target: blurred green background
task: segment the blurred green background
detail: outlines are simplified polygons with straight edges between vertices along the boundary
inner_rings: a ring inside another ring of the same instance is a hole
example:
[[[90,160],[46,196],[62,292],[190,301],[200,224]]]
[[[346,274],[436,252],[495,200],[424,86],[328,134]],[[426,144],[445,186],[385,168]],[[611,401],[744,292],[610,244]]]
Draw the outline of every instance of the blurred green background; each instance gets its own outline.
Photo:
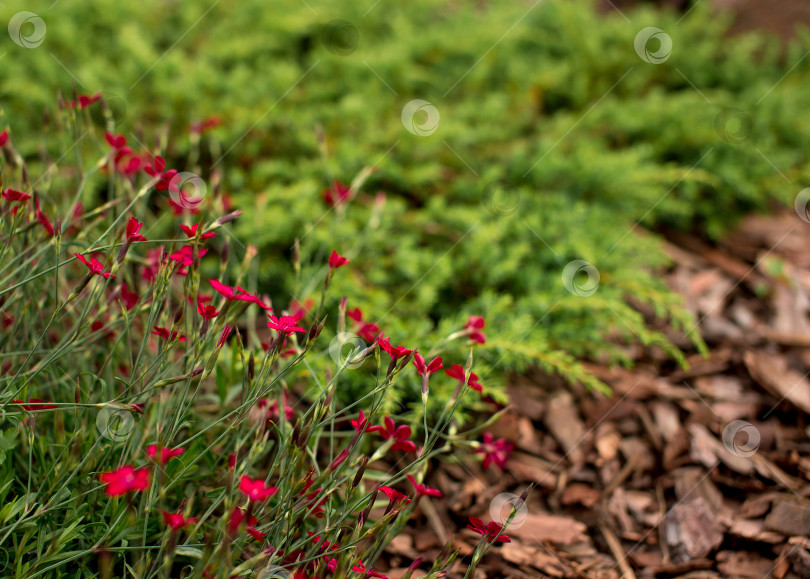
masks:
[[[810,127],[805,103],[810,102],[810,36],[802,34],[786,49],[777,40],[751,35],[729,38],[726,18],[713,14],[705,2],[684,14],[650,8],[600,14],[590,2],[553,0],[537,3],[446,2],[437,0],[341,2],[313,0],[61,1],[7,1],[0,11],[4,23],[21,11],[35,12],[47,26],[40,40],[31,21],[20,32],[38,46],[25,49],[5,34],[0,41],[0,103],[18,149],[33,162],[49,145],[43,118],[53,119],[57,94],[103,92],[115,115],[115,131],[154,148],[168,127],[167,166],[222,179],[221,187],[245,213],[233,226],[236,237],[260,248],[259,289],[272,295],[278,310],[294,298],[319,297],[319,285],[296,284],[290,261],[293,240],[300,237],[305,274],[320,270],[334,248],[354,262],[335,277],[334,301],[345,295],[397,343],[427,349],[476,314],[486,317],[488,342],[475,356],[485,393],[499,399],[505,371],[537,365],[597,388],[580,361],[630,364],[627,344],[661,347],[676,361],[690,342],[673,338],[694,324],[659,274],[668,262],[655,233],[665,226],[710,238],[718,236],[746,212],[766,209],[772,202],[791,203],[808,168],[803,139]],[[372,171],[344,212],[330,209],[321,192],[335,180],[348,184],[367,167]],[[668,52],[654,37],[639,54],[633,42],[645,27],[657,27],[671,39],[672,49],[658,65],[641,57]],[[219,116],[223,123],[205,136],[201,155],[191,154],[190,122]],[[422,109],[409,124],[402,121],[403,108],[416,98],[429,102],[438,114],[438,123]],[[68,194],[57,186],[39,193],[62,212],[68,211]],[[576,259],[592,264],[565,284],[566,265]],[[465,363],[466,350],[460,347],[445,354],[446,363]],[[241,259],[245,248],[233,241],[233,259]],[[599,271],[599,285],[594,290],[588,272]]]

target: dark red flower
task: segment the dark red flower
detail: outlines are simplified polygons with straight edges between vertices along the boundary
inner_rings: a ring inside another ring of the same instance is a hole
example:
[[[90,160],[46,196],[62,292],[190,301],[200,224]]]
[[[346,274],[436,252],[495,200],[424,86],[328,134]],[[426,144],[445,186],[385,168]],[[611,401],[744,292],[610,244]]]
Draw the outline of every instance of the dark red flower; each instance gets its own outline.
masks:
[[[0,147],[4,147],[8,140],[8,131],[9,130],[5,129],[0,134]]]
[[[347,311],[347,316],[359,325],[355,328],[355,333],[365,341],[370,343],[375,341],[376,337],[380,332],[380,329],[378,325],[374,323],[364,322],[362,312],[359,307]]]
[[[411,433],[411,428],[407,425],[401,425],[397,427],[393,419],[389,417],[384,417],[384,427],[381,428],[380,435],[384,440],[391,439],[395,441],[391,448],[394,450],[402,450],[406,452],[416,452],[417,448],[415,444],[409,440]]]
[[[2,198],[10,202],[19,202],[26,201],[32,197],[29,194],[11,189],[8,189],[2,192]]]
[[[211,305],[207,305],[202,302],[198,296],[197,308],[199,313],[201,317],[206,320],[210,320],[216,317],[220,312],[219,310],[216,310],[215,306]]]
[[[253,527],[248,527],[246,530],[248,534],[256,540],[256,541],[263,542],[266,536],[266,535],[257,529]]]
[[[507,441],[503,438],[495,440],[493,434],[486,432],[483,436],[483,440],[479,447],[474,452],[484,454],[483,465],[485,469],[493,462],[502,469],[503,469],[508,459],[508,455],[514,448],[514,444]]]
[[[171,181],[178,173],[175,169],[164,171],[166,163],[164,158],[158,155],[154,157],[151,164],[145,163],[143,168],[145,173],[151,177],[159,179],[155,186],[156,190],[160,191],[169,189]],[[182,207],[180,209],[180,213],[186,209]]]
[[[185,519],[182,513],[171,513],[164,510],[163,513],[164,523],[174,531],[178,531],[197,522],[198,518],[191,518]]]
[[[178,251],[170,255],[169,258],[180,263],[182,267],[190,267],[194,261],[194,247],[190,245],[184,246]],[[198,251],[199,258],[201,258],[207,254],[208,250],[204,248],[200,248]]]
[[[35,198],[35,207],[36,209],[35,216],[37,220],[51,237],[54,235],[54,229],[49,219],[41,209],[39,204],[39,200]]]
[[[375,571],[371,569],[367,569],[359,558],[357,564],[352,567],[352,571],[360,573],[366,573],[366,576],[381,579],[388,579],[387,576]]]
[[[199,224],[195,224],[191,226],[187,226],[182,224],[179,226],[189,239],[192,239],[196,237]],[[212,238],[216,236],[216,232],[201,233],[200,240],[204,240]]]
[[[305,332],[304,327],[296,326],[297,320],[291,316],[282,316],[278,317],[270,315],[268,323],[268,328],[276,330],[282,334],[291,334],[294,332]]]
[[[160,267],[164,248],[160,247],[147,252],[146,263],[143,269],[143,278],[150,283],[154,282]]]
[[[502,530],[502,525],[493,521],[490,522],[486,525],[484,525],[482,520],[476,517],[469,517],[470,524],[467,525],[467,528],[487,538],[489,542],[500,542],[507,543],[511,542],[510,538],[504,534],[498,535]]]
[[[147,447],[147,453],[152,459],[157,461],[160,465],[165,465],[172,459],[181,455],[185,452],[185,449],[179,447],[174,449],[164,448],[158,449],[158,445],[152,444]]]
[[[424,359],[418,352],[414,354],[413,362],[417,369],[419,376],[431,375],[443,367],[443,362],[441,357],[434,358],[427,366]]]
[[[466,378],[464,368],[457,364],[453,364],[450,368],[446,368],[445,372],[449,377],[457,379],[461,388],[466,383],[472,389],[481,392],[482,390],[482,386],[478,381],[478,376],[472,372],[470,373],[469,382]]]
[[[127,243],[130,243],[143,241],[147,241],[147,238],[143,235],[139,233],[144,223],[138,221],[135,217],[130,217],[127,223],[126,230],[126,237]]]
[[[408,479],[414,487],[417,497],[426,496],[430,496],[440,498],[443,496],[442,492],[437,489],[431,488],[423,484],[417,483],[415,478],[411,475],[407,475]]]
[[[233,533],[238,530],[242,523],[245,522],[249,526],[255,526],[258,522],[257,518],[253,515],[246,516],[246,514],[240,507],[235,507],[228,520],[228,528],[231,533]]]
[[[107,495],[111,497],[120,496],[132,491],[137,492],[142,492],[149,489],[150,482],[150,471],[146,468],[141,468],[137,469],[132,466],[124,466],[116,470],[102,473],[99,476],[101,482],[107,484],[105,491]]]
[[[21,400],[13,400],[10,404],[20,405],[21,409],[27,412],[32,412],[40,410],[56,409],[57,405],[53,404],[49,404],[43,403],[43,400],[38,398],[29,398],[28,404],[26,404]]]
[[[233,329],[233,327],[227,324],[223,328],[219,338],[217,342],[217,348],[222,348],[225,344],[230,336]]]
[[[220,125],[222,120],[217,116],[213,116],[201,121],[195,121],[191,123],[189,129],[191,133],[196,134],[202,134]]]
[[[389,499],[390,503],[396,503],[403,502],[410,503],[411,499],[406,495],[390,487],[384,486],[377,486],[376,488],[385,494]]]
[[[96,93],[93,95],[79,95],[78,99],[80,108],[84,109],[88,107],[101,99],[101,93]]]
[[[156,335],[168,340],[173,341],[177,340],[181,342],[185,342],[187,337],[180,335],[178,338],[178,331],[171,331],[171,333],[169,329],[162,327],[154,327],[151,333],[154,335]]]
[[[334,249],[330,256],[328,261],[330,270],[336,269],[350,263],[350,260],[344,257],[339,255]]]
[[[105,138],[108,143],[110,147],[117,151],[120,151],[125,148],[127,144],[127,138],[123,135],[116,135],[109,132],[105,132]]]
[[[122,283],[120,293],[120,298],[127,310],[131,310],[138,302],[140,298],[137,294],[129,289],[126,283]]]
[[[115,278],[116,276],[109,272],[103,272],[103,265],[96,258],[92,257],[90,261],[86,260],[81,254],[75,253],[74,252],[74,256],[86,266],[90,271],[92,275],[99,275],[107,279],[111,277]]]
[[[333,206],[344,203],[349,199],[351,190],[350,187],[338,181],[332,183],[331,187],[325,188],[322,192],[322,197],[328,205]]]
[[[245,475],[243,475],[240,480],[239,488],[251,501],[260,502],[264,501],[275,494],[278,490],[278,487],[268,486],[262,479],[253,479]]]

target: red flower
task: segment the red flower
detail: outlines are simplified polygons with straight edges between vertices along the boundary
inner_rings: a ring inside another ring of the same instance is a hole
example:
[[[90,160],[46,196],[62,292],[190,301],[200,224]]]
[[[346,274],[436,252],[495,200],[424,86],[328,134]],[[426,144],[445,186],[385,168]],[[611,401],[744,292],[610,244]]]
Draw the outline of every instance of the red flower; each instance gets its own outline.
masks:
[[[35,205],[36,209],[35,216],[37,220],[51,237],[54,235],[54,229],[49,219],[41,209],[39,204],[39,200],[35,198]]]
[[[333,206],[341,204],[347,201],[350,195],[350,187],[338,181],[337,181],[332,184],[332,186],[324,189],[321,194],[323,199],[328,205]]]
[[[233,327],[227,324],[223,328],[219,338],[217,342],[217,348],[222,348],[225,344],[230,336],[233,329]]]
[[[330,256],[328,261],[330,270],[336,269],[350,263],[350,260],[344,257],[339,255],[334,249]]]
[[[357,564],[352,567],[352,571],[360,573],[366,573],[368,577],[383,579],[388,579],[387,576],[375,571],[371,569],[367,569],[359,558]]]
[[[355,330],[358,336],[367,342],[374,342],[376,337],[380,333],[380,329],[378,325],[374,323],[364,322],[362,312],[359,307],[347,311],[347,316],[359,324]]]
[[[172,459],[179,456],[185,452],[185,448],[177,448],[173,449],[165,448],[160,448],[159,453],[158,452],[158,446],[154,444],[147,446],[147,454],[154,460],[158,461],[161,465],[165,465]]]
[[[127,141],[126,137],[123,135],[116,135],[109,132],[105,132],[105,138],[108,143],[110,147],[117,151],[120,151],[126,147]]]
[[[289,307],[290,311],[290,315],[297,321],[299,321],[305,317],[308,312],[312,309],[313,303],[313,299],[308,299],[302,304],[296,300],[293,300]]]
[[[216,317],[220,312],[219,310],[216,310],[215,306],[211,305],[207,305],[203,303],[198,295],[197,309],[201,317],[206,320],[210,320]]]
[[[362,310],[358,307],[346,311],[346,316],[358,323],[362,322],[363,317]]]
[[[169,331],[169,329],[162,327],[154,327],[151,333],[158,336],[171,341],[177,340],[182,342],[186,341],[186,337],[181,335],[178,338],[178,331]]]
[[[445,373],[450,377],[458,380],[461,387],[466,383],[472,389],[481,392],[482,390],[482,386],[478,381],[478,376],[472,372],[470,374],[469,380],[466,379],[464,368],[457,364],[453,364],[450,369],[445,369]]]
[[[90,261],[88,261],[80,254],[74,252],[74,256],[86,266],[90,271],[92,275],[99,275],[107,279],[111,277],[115,278],[116,276],[109,272],[103,272],[103,265],[96,258],[92,257]]]
[[[2,198],[10,202],[19,202],[26,201],[32,197],[29,194],[11,189],[8,189],[2,192]]]
[[[390,439],[394,439],[395,441],[391,448],[394,450],[402,450],[406,452],[416,452],[417,448],[415,444],[409,440],[411,433],[411,428],[407,425],[401,425],[397,427],[393,419],[389,417],[384,417],[384,426],[380,430],[380,436],[385,440]]]
[[[150,283],[153,283],[159,270],[163,253],[162,245],[161,247],[151,250],[147,253],[146,264],[143,269],[143,278]]]
[[[178,261],[182,267],[188,267],[192,265],[194,261],[194,247],[190,245],[184,246],[178,251],[170,255],[169,258],[174,261]],[[198,251],[199,258],[201,258],[208,253],[208,250],[203,248]]]
[[[253,527],[246,528],[247,533],[251,535],[256,541],[263,542],[266,536],[265,534]]]
[[[140,298],[135,292],[131,291],[125,283],[122,283],[120,293],[120,297],[125,306],[127,310],[131,310],[138,302]]]
[[[414,354],[413,362],[417,369],[419,376],[431,375],[443,367],[443,362],[441,357],[434,358],[427,366],[423,357],[418,352]]]
[[[101,93],[96,93],[92,96],[88,95],[79,95],[79,108],[83,109],[88,107],[101,99]]]
[[[99,477],[101,482],[108,485],[105,489],[106,494],[111,497],[120,496],[132,491],[139,492],[148,490],[150,483],[150,471],[146,468],[142,468],[136,469],[132,466],[124,466],[114,471],[101,473]]]
[[[426,486],[422,484],[417,483],[415,478],[411,475],[407,475],[408,480],[410,481],[414,488],[416,492],[416,497],[426,496],[430,496],[440,498],[444,495],[437,489],[431,488]]]
[[[182,231],[186,234],[189,239],[192,239],[196,237],[199,224],[195,224],[191,226],[188,226],[181,224],[180,227]],[[200,237],[201,240],[204,240],[212,238],[216,236],[216,232],[210,232],[206,233],[202,233]]]
[[[185,519],[182,513],[171,513],[164,510],[163,513],[164,523],[174,531],[178,531],[197,522],[198,518],[193,518]]]
[[[222,120],[217,116],[213,116],[201,121],[195,121],[191,123],[189,129],[191,133],[196,134],[202,134],[220,125]]]
[[[359,412],[358,420],[351,420],[351,423],[355,430],[361,431],[365,428],[367,424],[367,420],[364,411],[361,409]],[[365,429],[366,432],[373,432],[382,431],[382,426],[371,426]]]
[[[470,339],[478,343],[483,344],[486,342],[486,338],[483,332],[479,331],[485,327],[485,321],[483,317],[477,316],[470,316],[464,327],[467,332]]]
[[[264,501],[275,494],[279,490],[275,487],[266,485],[265,481],[258,479],[252,479],[244,474],[240,481],[239,489],[252,501],[260,502]]]
[[[8,130],[6,129],[1,132],[0,134],[0,147],[4,147],[8,140]]]
[[[172,179],[177,175],[177,171],[173,169],[168,171],[164,171],[166,164],[164,158],[158,155],[154,157],[151,165],[147,163],[144,164],[144,172],[148,175],[159,180],[155,187],[159,191],[169,189],[170,184]],[[181,207],[180,210],[181,214],[184,209]]]
[[[208,280],[214,289],[229,301],[243,301],[251,303],[254,303],[267,311],[272,311],[273,308],[264,304],[262,300],[257,296],[251,294],[239,286],[233,287],[225,285],[214,279]]]
[[[395,362],[401,358],[409,355],[414,351],[401,346],[393,347],[390,342],[390,338],[384,337],[381,333],[376,339],[381,349],[388,353],[393,358],[391,359]]]
[[[301,326],[296,326],[297,320],[291,316],[284,316],[278,317],[270,315],[268,323],[268,328],[276,330],[282,334],[291,334],[294,332],[306,332]]]
[[[390,503],[397,503],[405,501],[406,503],[410,503],[411,499],[406,495],[390,487],[382,486],[377,486],[376,488],[385,494],[389,499]]]
[[[514,449],[514,445],[503,438],[495,440],[493,434],[486,432],[483,436],[483,441],[480,446],[475,452],[477,453],[484,454],[483,465],[485,469],[493,462],[503,470],[508,458],[509,453]]]
[[[228,528],[231,533],[236,532],[243,522],[246,522],[248,526],[256,525],[258,522],[257,518],[252,514],[246,517],[245,513],[240,507],[235,507],[228,520]]]
[[[147,241],[146,237],[139,233],[144,223],[138,221],[135,217],[130,217],[127,223],[126,230],[126,237],[127,243],[130,243],[143,241]]]
[[[489,542],[494,542],[492,541],[507,543],[512,542],[508,536],[501,534],[499,537],[498,535],[502,530],[502,525],[493,521],[489,522],[485,527],[482,520],[476,517],[468,517],[471,524],[467,524],[467,528],[487,538]]]
[[[32,412],[40,410],[56,409],[57,405],[53,404],[49,404],[43,403],[43,400],[38,398],[29,398],[28,404],[26,404],[21,400],[14,400],[10,403],[13,404],[20,405],[21,409],[27,412]]]

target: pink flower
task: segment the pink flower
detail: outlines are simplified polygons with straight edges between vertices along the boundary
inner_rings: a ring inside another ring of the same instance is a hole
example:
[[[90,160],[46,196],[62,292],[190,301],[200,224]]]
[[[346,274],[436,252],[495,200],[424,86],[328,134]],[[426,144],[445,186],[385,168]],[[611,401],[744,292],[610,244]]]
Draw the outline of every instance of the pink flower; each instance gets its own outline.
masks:
[[[164,510],[163,513],[164,523],[174,531],[178,531],[197,522],[198,518],[193,518],[185,519],[182,513],[171,513]]]
[[[170,341],[177,340],[181,342],[185,342],[187,337],[180,335],[178,338],[178,331],[174,331],[170,332],[167,328],[161,327],[154,327],[151,333],[155,335],[159,336]]]
[[[364,411],[361,409],[359,412],[358,420],[351,420],[351,423],[355,430],[361,431],[365,428],[367,424],[367,420]],[[364,431],[369,432],[375,432],[382,431],[382,426],[370,426]]]
[[[467,524],[467,528],[487,538],[489,542],[494,542],[492,541],[507,543],[512,542],[508,536],[501,534],[499,537],[498,535],[502,530],[502,525],[493,521],[489,522],[485,527],[481,519],[474,517],[468,517],[471,524]]]
[[[126,237],[127,243],[138,242],[143,241],[147,241],[146,237],[139,233],[144,223],[138,221],[135,217],[130,217],[127,223],[126,230]]]
[[[426,496],[430,496],[440,498],[444,495],[437,489],[432,488],[425,486],[427,485],[417,483],[415,478],[411,475],[407,475],[408,480],[410,481],[414,488],[416,492],[416,497]]]
[[[278,317],[270,315],[268,323],[268,328],[276,330],[282,334],[291,334],[294,332],[306,332],[302,327],[296,326],[297,320],[291,316],[282,316]]]
[[[170,460],[181,455],[185,452],[185,449],[180,447],[174,449],[164,448],[159,449],[157,445],[153,444],[147,447],[147,454],[162,465],[166,465]]]
[[[330,270],[336,269],[350,263],[350,260],[344,257],[339,255],[334,249],[330,256],[328,261]]]
[[[414,355],[413,362],[417,369],[419,376],[431,375],[443,367],[443,362],[441,357],[434,358],[427,366],[422,355],[417,352]]]
[[[380,431],[380,436],[385,440],[392,439],[395,441],[391,448],[394,450],[402,450],[406,452],[416,452],[417,448],[415,444],[409,440],[411,433],[411,428],[407,425],[401,425],[397,427],[393,419],[389,417],[384,417],[384,426]]]
[[[189,239],[192,239],[196,237],[199,224],[195,224],[191,226],[187,226],[182,224],[179,226]],[[204,240],[212,238],[216,236],[216,232],[210,232],[201,234],[200,239]]]
[[[245,475],[241,477],[239,488],[251,501],[262,502],[277,493],[278,489],[272,486],[267,486],[263,480],[259,479],[253,479]]]
[[[495,440],[493,434],[486,432],[483,436],[483,440],[479,447],[475,452],[484,455],[483,464],[483,468],[488,468],[491,463],[494,463],[502,469],[503,469],[508,459],[508,455],[514,448],[514,444],[507,441],[503,438]]]
[[[149,489],[150,482],[150,471],[146,468],[142,468],[136,469],[132,466],[124,466],[116,470],[102,473],[99,476],[100,481],[107,484],[105,491],[107,495],[111,497],[120,496],[132,491],[137,492],[142,492]]]
[[[75,253],[74,252],[74,256],[86,266],[90,271],[92,275],[99,275],[107,279],[111,277],[115,278],[116,276],[111,273],[103,271],[103,265],[96,258],[92,257],[90,261],[86,260],[81,254]]]

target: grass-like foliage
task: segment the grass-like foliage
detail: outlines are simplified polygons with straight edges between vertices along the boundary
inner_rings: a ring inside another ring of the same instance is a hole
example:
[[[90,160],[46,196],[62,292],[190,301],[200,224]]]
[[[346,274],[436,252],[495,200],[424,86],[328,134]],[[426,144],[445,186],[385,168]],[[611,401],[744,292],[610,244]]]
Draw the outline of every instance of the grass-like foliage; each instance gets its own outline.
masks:
[[[0,243],[0,319],[3,326],[0,421],[0,577],[60,577],[221,578],[242,576],[285,577],[385,577],[371,568],[384,546],[403,529],[421,498],[442,495],[423,483],[432,462],[450,453],[503,466],[512,445],[485,432],[481,442],[474,441],[486,423],[461,433],[453,417],[463,400],[477,399],[472,347],[485,340],[478,317],[432,349],[467,360],[465,366],[448,366],[451,376],[441,373],[442,358],[397,345],[376,331],[363,343],[346,337],[347,301],[332,306],[328,297],[355,265],[335,251],[321,264],[274,257],[296,272],[299,285],[321,287],[317,301],[279,304],[256,289],[261,253],[253,246],[240,244],[229,228],[245,216],[216,188],[203,196],[201,185],[166,165],[158,150],[147,151],[93,125],[93,110],[112,122],[106,101],[83,94],[54,114],[39,161],[29,166],[6,129],[0,133]],[[413,424],[404,423],[395,392],[405,377],[420,382],[422,410]],[[469,564],[470,573],[491,544],[504,540],[502,522],[476,522],[483,536]],[[435,402],[439,410],[429,417],[425,409],[439,379],[454,384],[453,394]],[[442,559],[425,563],[436,578],[457,556],[449,547]],[[349,383],[357,388],[350,402],[344,403]]]

